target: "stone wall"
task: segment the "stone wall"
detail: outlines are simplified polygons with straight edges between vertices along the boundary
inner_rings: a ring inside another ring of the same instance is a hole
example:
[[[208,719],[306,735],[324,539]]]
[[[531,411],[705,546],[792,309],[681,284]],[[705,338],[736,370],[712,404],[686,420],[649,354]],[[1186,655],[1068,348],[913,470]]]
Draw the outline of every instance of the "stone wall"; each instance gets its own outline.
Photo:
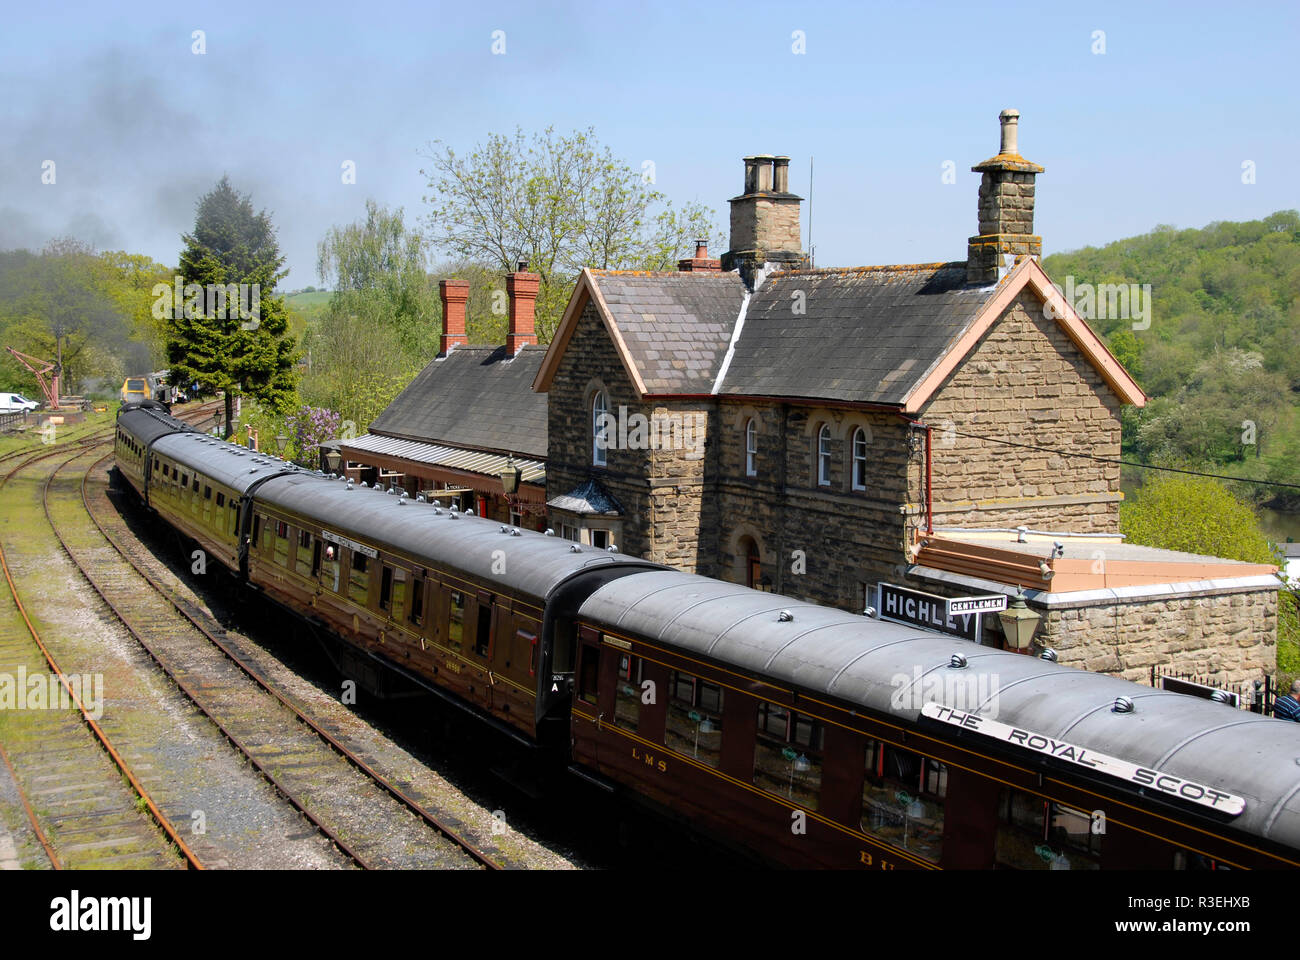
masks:
[[[898,576],[904,563],[904,505],[909,481],[906,424],[897,416],[840,409],[728,402],[721,407],[718,441],[717,513],[721,518],[717,548],[719,577],[737,582],[746,582],[746,548],[750,540],[758,546],[763,571],[777,592],[854,611],[862,608],[863,585]],[[865,490],[851,489],[852,436],[860,428],[868,441],[868,476]],[[831,482],[827,487],[818,483],[816,456],[821,425],[830,426]],[[752,418],[758,425],[755,477],[746,476],[745,427]]]
[[[701,554],[713,565],[717,514],[703,510],[710,424],[715,414],[713,401],[690,401],[648,404],[641,401],[593,304],[586,304],[548,394],[547,499],[566,494],[593,476],[619,501],[624,511],[622,541],[618,545],[623,552],[665,563],[690,572],[698,572]],[[611,439],[604,466],[594,466],[592,454],[592,400],[597,389],[605,389],[609,414],[628,424],[638,414],[654,427],[660,449],[651,448],[651,432],[638,436],[634,428],[625,431],[621,437]]]
[[[1110,604],[1049,610],[1038,630],[1038,641],[1057,650],[1060,663],[1148,684],[1152,666],[1179,673],[1206,675],[1216,684],[1246,684],[1276,672],[1277,593],[1276,589],[1138,600]]]
[[[920,414],[933,431],[934,510],[936,526],[1009,528],[1021,525],[1082,533],[1118,533],[1120,466],[969,437],[989,437],[1056,451],[1076,451],[1098,457],[1118,459],[1120,451],[1120,401],[1055,320],[1045,318],[1038,296],[1027,290],[1008,308]]]

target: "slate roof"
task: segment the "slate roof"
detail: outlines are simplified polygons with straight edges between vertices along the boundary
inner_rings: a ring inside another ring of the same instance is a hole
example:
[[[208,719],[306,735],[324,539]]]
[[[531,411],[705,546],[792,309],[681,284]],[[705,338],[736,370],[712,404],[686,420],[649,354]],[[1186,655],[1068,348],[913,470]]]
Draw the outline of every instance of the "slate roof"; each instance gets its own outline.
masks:
[[[966,262],[952,263],[783,272],[771,275],[752,296],[735,352],[719,390],[723,394],[799,397],[902,405],[909,393],[952,348],[991,296],[990,288],[966,285]],[[792,305],[801,300],[805,313],[796,313]]]
[[[649,394],[710,394],[719,367],[726,352],[745,292],[739,273],[643,272],[590,270]]]
[[[513,360],[507,358],[505,346],[458,346],[447,356],[430,362],[369,427],[370,434],[467,448],[520,454],[531,459],[544,460],[547,454],[547,396],[531,389],[547,348],[531,344],[522,348]]]
[[[567,494],[558,496],[548,501],[547,506],[584,515],[623,515],[620,503],[594,478],[589,479]]]

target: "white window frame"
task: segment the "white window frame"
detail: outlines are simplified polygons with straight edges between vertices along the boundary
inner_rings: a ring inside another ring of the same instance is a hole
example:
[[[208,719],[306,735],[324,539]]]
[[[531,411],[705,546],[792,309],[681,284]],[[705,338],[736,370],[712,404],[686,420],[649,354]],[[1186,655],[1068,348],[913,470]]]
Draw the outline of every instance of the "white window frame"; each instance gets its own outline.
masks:
[[[860,427],[854,431],[852,438],[851,488],[856,491],[866,491],[867,461],[867,443],[865,430]],[[861,469],[859,473],[859,465],[861,465]]]
[[[819,486],[829,487],[831,483],[830,477],[831,455],[830,445],[831,437],[830,429],[828,424],[823,424],[819,431],[817,441],[817,481]]]
[[[746,465],[746,476],[757,477],[756,455],[757,451],[757,424],[755,418],[751,418],[746,422],[745,433]]]
[[[608,403],[604,390],[598,390],[593,396],[591,404],[592,446],[592,462],[594,466],[607,466],[606,448],[600,441],[601,430],[599,424],[600,416],[608,412]]]

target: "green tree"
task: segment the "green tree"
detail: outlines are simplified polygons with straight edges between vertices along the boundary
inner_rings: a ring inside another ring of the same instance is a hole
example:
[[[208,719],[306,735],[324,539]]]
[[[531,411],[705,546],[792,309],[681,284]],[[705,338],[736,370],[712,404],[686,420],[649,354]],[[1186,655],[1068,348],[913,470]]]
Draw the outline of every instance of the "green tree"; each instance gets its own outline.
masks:
[[[697,238],[717,238],[711,211],[693,202],[677,211],[653,185],[653,167],[638,169],[617,160],[608,148],[599,145],[591,128],[565,136],[548,129],[529,138],[520,129],[512,136],[494,134],[464,157],[436,140],[426,151],[429,213],[427,220],[434,242],[453,258],[476,263],[503,273],[513,271],[521,259],[542,277],[536,308],[539,341],[548,342],[563,312],[572,283],[582,268],[663,270],[671,268]]]
[[[173,304],[167,351],[173,384],[194,382],[226,392],[226,437],[232,435],[234,396],[246,392],[278,411],[287,410],[295,401],[294,341],[289,334],[284,298],[274,296],[275,284],[286,275],[271,220],[265,211],[255,212],[249,195],[237,193],[224,175],[213,190],[200,199],[193,233],[184,235],[179,271],[186,289],[184,304]],[[235,309],[230,302],[239,285],[247,285],[239,297],[250,310]],[[194,296],[190,291],[201,287],[202,295]]]
[[[440,303],[426,268],[424,241],[418,232],[407,228],[402,209],[391,211],[368,199],[365,219],[349,225],[332,227],[318,245],[318,273],[335,290],[321,316],[305,338],[307,368],[302,393],[310,403],[336,410],[362,430],[438,350]]]
[[[1273,547],[1259,528],[1259,521],[1250,505],[1237,498],[1220,482],[1210,478],[1170,474],[1147,479],[1135,496],[1121,505],[1120,528],[1130,543],[1261,564],[1277,563]]]

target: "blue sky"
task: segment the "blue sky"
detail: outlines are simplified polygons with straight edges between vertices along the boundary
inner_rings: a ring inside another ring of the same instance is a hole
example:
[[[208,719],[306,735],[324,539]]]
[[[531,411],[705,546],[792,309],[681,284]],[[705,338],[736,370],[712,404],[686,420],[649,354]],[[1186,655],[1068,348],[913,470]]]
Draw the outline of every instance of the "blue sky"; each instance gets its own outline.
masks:
[[[1042,166],[1035,223],[1047,253],[1117,239],[1166,223],[1187,227],[1296,208],[1300,139],[1294,72],[1300,5],[962,3],[606,3],[355,4],[135,4],[120,10],[92,3],[10,6],[0,42],[0,247],[39,247],[53,235],[73,233],[103,249],[130,249],[173,264],[197,200],[223,173],[272,213],[291,271],[286,287],[316,284],[315,244],[330,226],[360,218],[367,197],[405,209],[409,222],[424,215],[420,152],[435,137],[464,152],[493,132],[594,127],[598,139],[635,168],[652,159],[659,188],[675,202],[698,200],[712,207],[722,229],[729,198],[740,192],[744,154],[789,154],[793,191],[808,196],[809,159],[814,156],[813,237],[819,267],[960,259],[976,226],[976,163],[997,152],[999,109],[1019,109],[1021,153]],[[55,160],[57,183],[41,185],[42,162]],[[191,53],[193,30],[205,30],[206,55]],[[343,161],[356,162],[357,184],[341,183]],[[492,55],[494,30],[505,30],[506,54]],[[958,170],[955,185],[941,182],[945,160]],[[1245,161],[1254,163],[1255,184],[1241,182]],[[793,53],[793,32],[802,30],[806,53]],[[1092,52],[1103,30],[1105,53]]]

